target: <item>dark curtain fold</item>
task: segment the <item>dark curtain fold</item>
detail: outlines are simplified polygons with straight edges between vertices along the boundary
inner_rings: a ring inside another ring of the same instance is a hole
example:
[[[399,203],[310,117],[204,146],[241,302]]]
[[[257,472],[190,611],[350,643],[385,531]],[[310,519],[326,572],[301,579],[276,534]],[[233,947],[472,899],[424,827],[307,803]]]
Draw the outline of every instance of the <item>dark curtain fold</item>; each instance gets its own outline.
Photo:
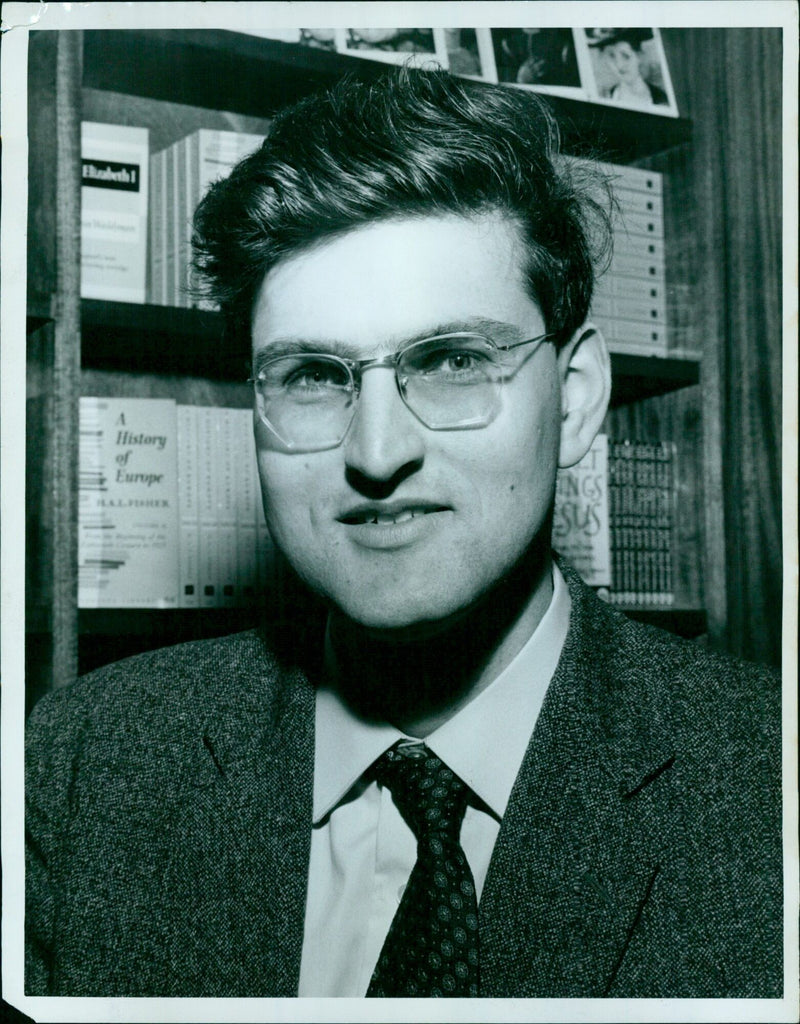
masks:
[[[693,120],[692,170],[696,207],[697,270],[695,322],[705,354],[703,413],[707,420],[707,540],[713,550],[715,542],[725,564],[706,571],[711,640],[717,645],[748,659],[780,664],[782,577],[781,516],[781,392],[782,356],[781,263],[782,162],[782,50],[780,29],[697,29],[664,30],[664,40],[680,112]],[[724,526],[724,542],[714,536],[718,526]]]

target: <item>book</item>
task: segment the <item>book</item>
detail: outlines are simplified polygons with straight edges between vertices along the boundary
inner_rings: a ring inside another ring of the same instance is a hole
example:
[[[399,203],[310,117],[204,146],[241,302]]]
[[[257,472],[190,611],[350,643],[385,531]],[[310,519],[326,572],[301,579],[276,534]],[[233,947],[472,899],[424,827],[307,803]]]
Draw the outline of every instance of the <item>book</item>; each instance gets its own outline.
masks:
[[[178,606],[179,573],[178,554],[177,420],[175,403],[171,400],[91,398],[80,398],[78,562],[78,606],[82,608],[112,607],[173,608]]]
[[[178,444],[177,449],[177,467],[179,514],[179,606],[183,608],[197,608],[200,602],[199,555],[200,528],[199,512],[198,411],[196,407],[182,405],[177,407]]]
[[[166,171],[165,150],[150,156],[149,245],[149,257],[148,294],[150,303],[162,305],[166,305],[166,270],[165,263],[166,241]]]
[[[144,303],[146,291],[149,157],[149,132],[144,128],[86,122],[81,123],[82,186],[81,193],[81,296],[87,298]]]
[[[227,175],[237,163],[261,144],[263,136],[258,134],[212,129],[198,129],[156,154],[151,162],[154,178],[157,174],[164,198],[156,197],[159,212],[152,211],[151,222],[158,217],[162,230],[155,232],[150,252],[151,282],[150,298],[153,303],[184,307],[208,308],[208,304],[193,296],[191,270],[191,237],[194,212],[209,186],[216,180]]]
[[[558,471],[552,534],[553,547],[567,559],[589,586],[606,587],[611,585],[610,532],[608,497],[608,438],[606,434],[598,434],[584,458],[575,466]]]

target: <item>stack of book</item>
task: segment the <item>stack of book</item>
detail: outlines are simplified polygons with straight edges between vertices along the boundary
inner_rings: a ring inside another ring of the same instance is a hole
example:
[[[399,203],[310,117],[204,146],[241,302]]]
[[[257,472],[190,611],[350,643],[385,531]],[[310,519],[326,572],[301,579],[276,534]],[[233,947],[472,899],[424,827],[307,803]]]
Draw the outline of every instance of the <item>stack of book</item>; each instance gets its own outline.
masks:
[[[553,528],[553,546],[576,568],[587,583],[597,588],[609,601],[624,607],[671,607],[674,603],[674,586],[672,565],[675,513],[675,445],[670,442],[611,441],[601,433],[581,463],[558,472]]]
[[[82,398],[80,407],[79,570],[79,607],[205,608],[250,606],[268,584],[273,553],[262,509],[250,410],[179,405],[168,399]],[[666,607],[673,605],[672,551],[675,511],[675,446],[669,442],[611,441],[601,433],[579,465],[558,472],[552,539],[554,545],[591,585],[603,590],[608,599],[623,606]]]
[[[609,268],[597,283],[592,305],[592,316],[604,332],[612,350],[626,353],[661,356],[667,356],[667,326],[664,253],[663,176],[659,173],[628,166],[602,164],[601,169],[611,180],[617,204],[614,220],[614,254]]]
[[[266,585],[271,549],[261,504],[250,410],[181,406],[171,400],[82,398],[80,406],[79,570],[79,607],[201,608],[249,606]]]
[[[609,266],[596,283],[590,316],[602,330],[612,351],[634,354],[665,356],[668,350],[665,275],[663,198],[663,174],[635,167],[592,161],[565,156],[564,161],[574,168],[586,167],[591,175],[598,171],[611,186],[615,201],[613,213],[613,257]],[[605,205],[605,196],[599,196],[600,205]]]
[[[264,136],[224,130],[199,129],[171,146],[152,155],[150,161],[151,194],[150,213],[150,278],[149,299],[152,304],[185,307],[204,307],[205,303],[193,295],[190,269],[192,219],[196,208],[209,186],[216,180],[227,175],[238,162],[259,147]]]
[[[655,607],[671,607],[674,603],[674,588],[672,554],[674,545],[675,501],[675,469],[676,449],[673,442],[641,442],[623,441],[611,443],[609,458],[609,498],[612,574],[611,601],[624,606]]]

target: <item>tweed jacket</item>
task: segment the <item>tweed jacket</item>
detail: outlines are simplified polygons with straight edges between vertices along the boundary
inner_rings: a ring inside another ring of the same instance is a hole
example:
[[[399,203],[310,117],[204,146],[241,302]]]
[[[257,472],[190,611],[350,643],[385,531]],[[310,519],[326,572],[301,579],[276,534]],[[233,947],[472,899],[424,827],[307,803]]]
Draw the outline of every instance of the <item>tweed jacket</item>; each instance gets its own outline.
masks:
[[[767,669],[709,655],[699,646],[632,622],[601,602],[566,568],[572,600],[571,627],[501,825],[479,908],[482,995],[510,997],[779,997],[782,993],[782,913],[779,683]],[[34,995],[127,996],[289,996],[297,995],[312,820],[314,691],[301,671],[280,666],[256,631],[149,653],[104,668],[38,703],[28,727],[27,992]]]

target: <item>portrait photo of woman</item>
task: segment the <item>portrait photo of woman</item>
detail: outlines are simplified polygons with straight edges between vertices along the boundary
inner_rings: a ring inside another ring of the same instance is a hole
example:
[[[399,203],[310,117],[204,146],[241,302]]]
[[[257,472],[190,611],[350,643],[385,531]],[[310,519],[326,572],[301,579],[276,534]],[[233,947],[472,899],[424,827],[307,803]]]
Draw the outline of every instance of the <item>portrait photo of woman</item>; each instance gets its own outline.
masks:
[[[659,41],[652,28],[595,28],[585,30],[598,98],[609,100],[621,106],[644,109],[668,108],[675,105],[670,98],[664,60]]]

